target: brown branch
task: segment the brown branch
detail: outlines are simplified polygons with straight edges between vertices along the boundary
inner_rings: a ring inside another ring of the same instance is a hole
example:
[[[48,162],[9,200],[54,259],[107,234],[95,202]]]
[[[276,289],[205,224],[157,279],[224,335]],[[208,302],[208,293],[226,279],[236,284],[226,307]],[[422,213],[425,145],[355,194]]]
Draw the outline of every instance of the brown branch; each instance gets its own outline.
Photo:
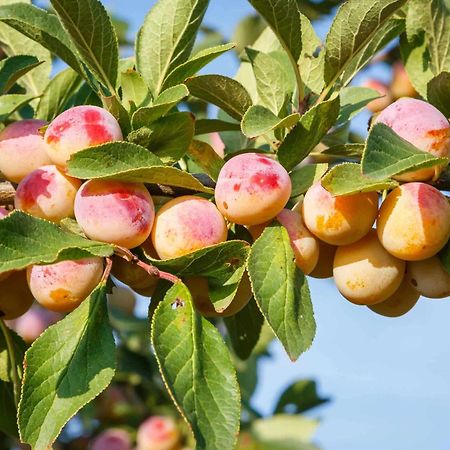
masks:
[[[6,181],[0,181],[0,206],[4,206],[11,205],[14,203],[15,192],[15,188],[14,187],[10,182]]]

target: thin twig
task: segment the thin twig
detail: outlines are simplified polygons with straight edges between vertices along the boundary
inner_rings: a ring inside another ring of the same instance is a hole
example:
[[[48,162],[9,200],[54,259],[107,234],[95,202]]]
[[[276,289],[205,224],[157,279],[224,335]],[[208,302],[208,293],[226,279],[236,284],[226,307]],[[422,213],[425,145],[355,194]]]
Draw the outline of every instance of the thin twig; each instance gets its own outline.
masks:
[[[112,266],[112,259],[109,257],[107,257],[106,260],[106,264],[101,280],[102,283],[107,281],[111,272]]]

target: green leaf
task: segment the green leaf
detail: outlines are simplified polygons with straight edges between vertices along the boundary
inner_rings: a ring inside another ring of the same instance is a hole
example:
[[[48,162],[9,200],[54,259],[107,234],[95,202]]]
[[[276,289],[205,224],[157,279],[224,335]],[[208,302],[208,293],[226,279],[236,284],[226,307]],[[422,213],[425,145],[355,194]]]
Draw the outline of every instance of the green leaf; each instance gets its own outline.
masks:
[[[0,273],[11,270],[21,270],[32,264],[46,264],[69,259],[79,259],[90,256],[99,256],[104,257],[109,256],[114,252],[111,245],[85,239],[77,235],[63,230],[53,223],[33,217],[20,211],[14,211],[0,222]]]
[[[117,179],[125,181],[149,183],[186,188],[197,192],[212,193],[212,189],[206,187],[190,174],[174,167],[165,166],[159,158],[144,148],[128,142],[115,142],[101,145],[84,150],[73,155],[68,164],[68,172],[71,176],[83,179]]]
[[[413,43],[409,43],[405,33],[400,38],[400,48],[403,62],[409,78],[415,89],[423,98],[427,98],[427,86],[434,76],[430,66],[431,65],[429,53],[424,33],[422,33],[420,37]]]
[[[221,75],[204,75],[191,78],[185,81],[191,95],[213,104],[224,110],[228,114],[235,119],[240,121],[245,113],[252,104],[252,101],[246,89],[237,81]]]
[[[295,85],[291,86],[289,84],[286,72],[281,64],[273,57],[268,54],[248,48],[247,47],[246,53],[249,58],[253,68],[258,96],[258,104],[263,106],[270,110],[273,114],[278,115],[281,111],[287,100],[294,90]]]
[[[355,54],[353,58],[347,63],[340,80],[340,84],[344,86],[348,85],[353,78],[383,49],[392,41],[398,37],[405,30],[405,21],[395,18],[391,18],[379,28],[369,40],[367,45],[363,46],[359,52]]]
[[[343,163],[332,168],[322,179],[322,186],[334,195],[350,195],[362,192],[367,192],[380,191],[386,189],[393,189],[399,185],[396,181],[389,179],[375,179],[362,174],[360,164],[352,163]]]
[[[373,100],[381,97],[379,92],[373,89],[364,87],[352,86],[353,87],[348,87],[342,90],[340,94],[340,99],[341,107],[338,119],[336,124],[342,124],[350,120],[365,108],[367,104]]]
[[[233,450],[239,429],[240,398],[236,375],[230,356],[218,330],[208,321],[195,312],[189,290],[179,282],[171,288],[155,312],[152,325],[152,341],[163,378],[177,407],[190,425],[196,440],[196,449],[201,450]]]
[[[0,63],[0,93],[6,93],[11,89],[16,82],[20,78],[31,70],[42,64],[35,56],[25,55],[18,55],[3,59]]]
[[[136,46],[136,58],[137,68],[147,83],[154,98],[158,95],[163,88],[165,80],[175,69],[188,60],[193,47],[196,35],[208,5],[208,0],[159,0],[147,15],[137,37]]]
[[[229,306],[235,295],[244,272],[250,248],[248,243],[244,241],[232,240],[205,248],[177,258],[172,259],[160,260],[150,259],[152,264],[161,270],[175,274],[180,277],[184,278],[194,276],[199,276],[206,277],[208,282],[208,293],[212,303],[216,311],[220,312]]]
[[[317,94],[321,93],[324,83],[324,64],[325,52],[322,48],[322,43],[308,18],[302,14],[301,19],[302,45],[302,51],[298,63],[300,71],[301,77],[308,91]]]
[[[32,101],[35,97],[34,95],[20,94],[8,94],[0,96],[0,121],[4,121],[14,112]]]
[[[319,423],[316,419],[312,419],[298,415],[285,415],[279,414],[272,417],[263,419],[258,419],[253,422],[251,428],[251,433],[257,443],[258,450],[320,450],[310,443],[317,428]]]
[[[81,84],[81,79],[77,73],[69,67],[56,75],[50,82],[45,89],[40,100],[35,114],[36,118],[48,121],[52,120],[64,110],[64,108]]]
[[[226,122],[222,120],[216,119],[197,119],[195,123],[195,135],[209,134],[214,132],[235,131],[240,131],[240,127],[239,123]]]
[[[235,43],[230,43],[204,49],[200,51],[185,62],[174,68],[170,74],[166,78],[162,87],[163,90],[184,82],[188,78],[193,76],[201,69],[216,58],[235,47]]]
[[[58,56],[78,73],[84,76],[84,71],[81,66],[69,37],[56,16],[42,9],[26,3],[18,3],[0,7],[0,20],[24,35],[31,40],[35,41],[43,47]],[[25,48],[28,54],[28,46],[23,46],[22,52]],[[48,63],[51,63],[50,58],[47,58]]]
[[[293,168],[305,158],[323,138],[335,122],[339,114],[340,104],[339,96],[336,98],[320,103],[312,108],[301,117],[300,121],[294,129],[289,133],[284,141],[279,148],[278,152],[278,156],[280,163],[289,170]]]
[[[309,164],[301,167],[291,172],[290,176],[292,185],[292,192],[291,197],[296,197],[305,193],[317,180],[321,179],[328,169],[328,164],[324,163],[320,164]]]
[[[340,8],[335,17],[326,39],[326,47],[324,76],[326,85],[332,85],[347,68],[354,58],[366,48],[372,41],[382,26],[405,4],[407,0],[347,0]]]
[[[2,413],[0,416],[0,431],[11,437],[16,438],[18,437],[18,431],[16,421],[16,407],[14,401],[14,394],[13,387],[12,383],[7,383],[0,380],[0,405],[2,405]]]
[[[115,87],[118,75],[118,65],[119,55],[117,38],[111,20],[102,4],[97,0],[78,0],[75,2],[71,0],[50,0],[50,2],[71,39],[73,45],[77,50],[82,60],[111,93],[112,95],[115,91]]]
[[[22,34],[4,23],[0,23],[0,45],[7,56],[13,56],[22,54],[26,48],[26,54],[34,56],[40,61],[45,62],[34,70],[28,73],[19,80],[19,84],[26,88],[29,94],[36,96],[40,95],[49,81],[51,66],[51,56],[50,52],[38,43]],[[0,7],[0,12],[4,8],[9,7],[4,5],[3,7]],[[0,18],[3,16],[0,13]]]
[[[286,0],[282,1],[276,0],[249,0],[250,4],[256,9],[267,22],[282,44],[284,48],[291,56],[292,60],[296,62],[299,58],[301,53],[302,47],[301,18],[299,7],[299,2],[296,0]]]
[[[139,107],[151,102],[151,96],[148,87],[141,75],[136,70],[131,69],[121,73],[122,102],[127,111],[132,111],[132,106]]]
[[[370,131],[367,139],[366,146],[361,162],[362,166],[362,172],[366,175],[376,179],[382,179],[414,170],[448,164],[448,158],[438,158],[429,153],[421,151],[407,141],[398,136],[393,130],[384,124],[379,123],[374,125]]]
[[[176,162],[186,154],[193,139],[194,135],[194,120],[193,115],[187,112],[177,112],[161,118],[154,122],[149,126],[150,134],[145,146],[162,160],[165,164],[172,164]]]
[[[110,96],[101,96],[102,106],[110,112],[116,119],[119,123],[122,132],[126,135],[131,131],[131,121],[128,112],[119,100],[119,99],[115,94]]]
[[[189,91],[184,84],[179,84],[181,85],[174,86],[162,92],[154,101],[151,106],[140,108],[133,114],[132,121],[132,125],[134,129],[144,126],[148,126],[153,122],[166,115],[168,112],[189,95]]]
[[[300,114],[296,113],[290,115],[282,119],[273,114],[273,112],[263,106],[257,105],[253,105],[248,109],[243,118],[241,124],[242,133],[249,138],[255,138],[275,130],[283,128],[290,128],[296,125],[300,119]]]
[[[36,449],[50,448],[67,421],[108,386],[113,377],[115,369],[115,346],[112,330],[109,324],[106,305],[106,284],[102,282],[79,307],[56,324],[48,328],[34,343],[26,353],[24,365],[25,369],[24,380],[18,414],[18,419],[21,441],[29,444]]]
[[[438,76],[434,78],[428,83],[427,90],[427,100],[442,112],[446,117],[450,117],[450,106],[448,102],[450,98],[450,72],[441,72]]]
[[[295,260],[289,237],[285,228],[277,224],[273,224],[265,229],[260,238],[253,244],[248,263],[248,269],[255,298],[262,312],[275,334],[283,345],[291,360],[295,360],[311,346],[315,333],[316,328],[307,280],[303,274],[296,268]]]
[[[196,140],[193,140],[191,144],[187,153],[190,159],[200,167],[215,181],[217,180],[219,173],[222,168],[224,164],[223,160],[214,150],[210,145],[204,142]]]
[[[342,144],[334,145],[318,153],[318,155],[325,155],[333,157],[344,158],[355,158],[353,157],[360,158],[362,155],[366,144],[354,143],[350,143],[348,144]]]
[[[409,3],[407,19],[407,31],[409,40],[415,39],[422,29],[425,33],[430,59],[430,64],[432,72],[436,76],[445,71],[450,71],[450,47],[448,43],[450,39],[450,12],[446,4],[441,0],[410,0]]]
[[[449,274],[450,274],[450,242],[449,240],[443,250],[439,253],[439,256],[444,267]]]
[[[259,339],[264,319],[254,299],[251,299],[249,303],[238,313],[230,317],[224,319],[230,341],[235,353],[240,359],[245,360],[249,358]]]
[[[13,368],[11,367],[10,360],[8,353],[7,345],[4,334],[0,331],[0,381],[11,383],[13,382],[13,378],[12,374]],[[14,331],[8,328],[8,332],[11,339],[14,353],[14,357],[16,364],[16,368],[13,369],[18,371],[18,373],[21,374],[23,365],[22,363],[27,346],[21,337]]]
[[[289,414],[301,414],[311,409],[328,402],[330,399],[320,397],[317,392],[317,386],[315,381],[306,379],[297,381],[292,384],[281,394],[274,412],[276,415],[284,412],[287,413],[287,407],[294,406],[296,410],[289,409]]]

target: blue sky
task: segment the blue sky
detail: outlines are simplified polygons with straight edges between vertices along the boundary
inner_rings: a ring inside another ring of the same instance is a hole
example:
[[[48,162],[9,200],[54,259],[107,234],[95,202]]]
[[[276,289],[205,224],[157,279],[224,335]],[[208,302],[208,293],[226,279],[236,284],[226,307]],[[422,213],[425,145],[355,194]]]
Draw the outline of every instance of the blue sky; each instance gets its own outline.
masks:
[[[310,284],[317,323],[317,334],[313,347],[293,365],[278,344],[273,346],[274,358],[263,365],[255,405],[266,413],[270,411],[277,396],[289,383],[301,377],[311,377],[317,380],[321,393],[332,398],[332,402],[312,412],[312,417],[320,417],[322,422],[315,439],[323,450],[450,450],[450,426],[449,422],[450,400],[450,301],[421,299],[415,308],[405,317],[394,319],[380,317],[364,307],[353,306],[341,297],[331,281],[312,280]],[[238,20],[253,10],[246,0],[212,0],[205,19],[205,24],[215,27],[229,39]],[[154,1],[132,0],[105,0],[105,5],[112,11],[130,22],[132,32],[137,30]],[[237,68],[237,62],[231,54],[217,60],[208,70],[232,76]],[[368,113],[358,117],[356,127],[362,131],[367,125]],[[328,26],[328,19],[317,25],[319,34],[323,37]],[[386,80],[386,71],[375,74]]]

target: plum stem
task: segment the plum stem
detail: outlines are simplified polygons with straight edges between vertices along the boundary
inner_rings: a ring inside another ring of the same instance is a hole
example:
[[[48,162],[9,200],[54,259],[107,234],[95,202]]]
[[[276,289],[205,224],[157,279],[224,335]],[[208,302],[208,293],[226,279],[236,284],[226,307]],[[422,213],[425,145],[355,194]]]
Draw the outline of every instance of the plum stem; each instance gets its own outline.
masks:
[[[112,260],[109,256],[107,259],[106,257],[106,264],[101,280],[101,282],[106,282],[110,275],[112,267]]]
[[[178,277],[172,274],[160,270],[156,267],[151,264],[145,262],[141,260],[129,250],[125,248],[117,246],[115,252],[116,255],[124,259],[130,263],[135,264],[145,270],[149,275],[160,278],[166,280],[175,284],[181,280]]]
[[[18,373],[18,369],[16,363],[13,345],[10,333],[9,334],[9,329],[4,322],[3,319],[0,319],[0,327],[4,336],[7,348],[8,356],[10,361],[12,377],[13,385],[14,397],[14,401],[16,408],[18,407],[20,394],[20,386]]]

